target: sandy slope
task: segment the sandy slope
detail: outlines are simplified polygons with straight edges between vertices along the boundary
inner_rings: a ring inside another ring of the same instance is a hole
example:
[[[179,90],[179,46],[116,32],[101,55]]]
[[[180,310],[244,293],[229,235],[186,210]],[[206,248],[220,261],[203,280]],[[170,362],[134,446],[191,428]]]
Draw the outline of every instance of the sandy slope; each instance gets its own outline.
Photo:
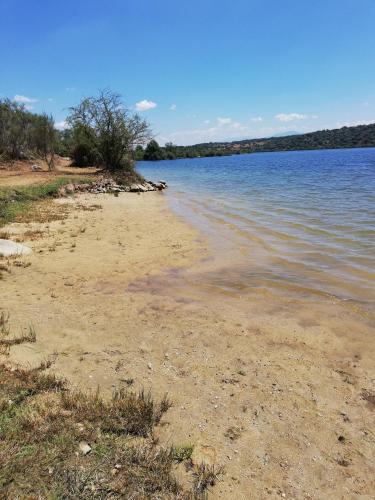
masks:
[[[260,293],[245,297],[219,296],[210,285],[210,254],[213,250],[197,231],[171,213],[161,193],[140,194],[125,194],[117,198],[107,195],[83,196],[72,202],[68,219],[47,224],[11,225],[10,231],[44,230],[42,238],[24,242],[34,248],[34,254],[21,260],[32,264],[28,267],[15,267],[0,283],[0,307],[10,312],[13,333],[26,328],[32,323],[37,333],[37,343],[12,349],[10,358],[14,361],[33,364],[51,356],[56,358],[54,370],[70,379],[72,384],[94,389],[99,385],[105,392],[134,378],[134,387],[151,388],[156,397],[167,391],[175,403],[159,432],[162,443],[195,443],[194,460],[225,464],[225,478],[214,490],[212,498],[346,498],[375,498],[374,406],[360,397],[363,389],[374,389],[374,339],[369,316],[359,318],[356,310],[331,301],[324,303],[268,296]]]

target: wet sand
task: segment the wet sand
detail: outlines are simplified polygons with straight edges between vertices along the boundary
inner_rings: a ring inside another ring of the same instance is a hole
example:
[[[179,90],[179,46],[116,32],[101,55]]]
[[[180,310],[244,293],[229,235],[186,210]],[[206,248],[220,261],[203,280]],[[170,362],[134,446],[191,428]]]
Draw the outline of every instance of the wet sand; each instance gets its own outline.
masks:
[[[23,242],[34,250],[33,254],[18,260],[30,267],[14,266],[0,283],[0,307],[10,313],[12,332],[16,335],[34,325],[38,342],[12,348],[8,361],[34,366],[47,358],[55,360],[52,370],[70,380],[72,385],[107,392],[134,379],[134,388],[150,388],[157,398],[167,391],[174,404],[158,431],[162,445],[194,443],[193,460],[225,465],[226,474],[210,495],[214,498],[258,499],[263,498],[373,498],[375,490],[375,467],[374,404],[363,398],[364,392],[374,390],[375,366],[374,318],[356,304],[327,298],[274,293],[262,287],[235,293],[215,287],[218,278],[236,269],[236,261],[223,257],[217,260],[215,243],[170,210],[162,193],[141,194],[82,196],[73,200],[58,200],[69,205],[68,218],[46,224],[13,224],[5,229],[12,232],[43,231],[41,237]]]

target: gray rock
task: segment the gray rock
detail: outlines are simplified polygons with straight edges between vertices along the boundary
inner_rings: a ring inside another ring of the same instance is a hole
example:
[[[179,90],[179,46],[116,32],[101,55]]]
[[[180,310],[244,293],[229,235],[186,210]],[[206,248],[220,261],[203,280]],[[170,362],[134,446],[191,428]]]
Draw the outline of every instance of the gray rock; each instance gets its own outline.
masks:
[[[10,240],[0,239],[0,256],[6,257],[16,255],[27,255],[32,253],[32,249],[28,247],[12,241]]]

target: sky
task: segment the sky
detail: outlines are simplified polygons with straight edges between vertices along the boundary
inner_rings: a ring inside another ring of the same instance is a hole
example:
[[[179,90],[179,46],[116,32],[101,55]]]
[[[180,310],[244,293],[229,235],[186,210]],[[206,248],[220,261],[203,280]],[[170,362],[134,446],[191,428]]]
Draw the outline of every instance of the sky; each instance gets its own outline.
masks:
[[[193,144],[201,142],[229,140],[277,135],[290,131],[302,132],[375,122],[375,0],[73,0],[0,0],[0,98],[7,97],[23,104],[32,111],[52,113],[57,127],[63,128],[69,107],[78,103],[83,97],[94,95],[101,89],[109,88],[121,94],[127,106],[149,120],[158,143]]]

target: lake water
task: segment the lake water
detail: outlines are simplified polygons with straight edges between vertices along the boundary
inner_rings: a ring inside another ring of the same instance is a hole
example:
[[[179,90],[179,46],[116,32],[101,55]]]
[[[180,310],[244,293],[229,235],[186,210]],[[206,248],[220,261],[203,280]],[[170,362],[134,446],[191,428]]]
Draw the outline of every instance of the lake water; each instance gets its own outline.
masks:
[[[226,292],[241,293],[253,289],[312,296],[328,296],[362,303],[366,308],[374,302],[375,252],[375,148],[359,149],[264,153],[220,157],[138,163],[138,169],[146,178],[166,180],[170,188],[165,192],[172,207],[180,214],[198,226],[211,238],[215,253],[221,264],[210,276],[212,284]]]

